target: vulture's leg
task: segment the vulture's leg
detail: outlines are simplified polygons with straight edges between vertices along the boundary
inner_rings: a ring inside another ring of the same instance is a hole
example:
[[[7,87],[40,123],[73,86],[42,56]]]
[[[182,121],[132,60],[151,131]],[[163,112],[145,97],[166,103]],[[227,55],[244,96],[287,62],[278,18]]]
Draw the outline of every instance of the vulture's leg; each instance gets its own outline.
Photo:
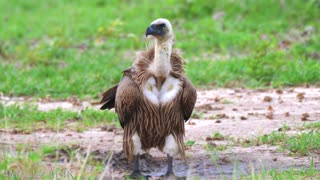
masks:
[[[139,153],[134,156],[133,167],[133,171],[131,175],[141,175],[141,174],[139,166],[140,154]]]
[[[144,176],[141,173],[139,165],[140,156],[141,146],[140,138],[138,134],[136,133],[134,133],[133,137],[132,135],[132,140],[134,148],[134,156],[133,167],[133,171],[131,175],[130,176],[130,177],[136,179],[134,178],[139,178],[139,179]]]
[[[173,171],[173,157],[168,154],[167,155],[168,169],[167,168],[166,176],[171,176],[169,175],[174,174]]]
[[[172,134],[171,134],[167,136],[165,140],[165,145],[164,149],[167,154],[168,168],[165,176],[168,176],[166,177],[173,175],[174,177],[173,168],[173,156],[177,154],[179,150],[178,145],[176,142],[176,141]]]

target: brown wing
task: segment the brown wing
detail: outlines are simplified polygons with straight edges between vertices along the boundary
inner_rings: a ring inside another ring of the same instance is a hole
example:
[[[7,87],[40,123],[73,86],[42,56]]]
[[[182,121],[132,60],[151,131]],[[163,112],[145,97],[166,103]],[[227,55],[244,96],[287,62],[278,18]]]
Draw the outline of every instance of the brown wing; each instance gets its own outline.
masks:
[[[101,103],[103,103],[103,106],[100,108],[101,110],[110,109],[114,108],[115,104],[115,99],[118,86],[118,84],[114,86],[103,93],[103,96],[100,102]]]
[[[182,104],[184,116],[184,120],[187,121],[188,121],[191,115],[194,108],[196,102],[197,96],[196,90],[190,81],[185,77],[183,77],[183,89],[182,100]]]
[[[124,75],[121,81],[118,85],[115,101],[115,109],[119,117],[120,122],[122,127],[123,127],[127,124],[131,117],[133,117],[136,112],[138,106],[139,106],[141,99],[141,95],[140,90],[138,86],[129,75]]]

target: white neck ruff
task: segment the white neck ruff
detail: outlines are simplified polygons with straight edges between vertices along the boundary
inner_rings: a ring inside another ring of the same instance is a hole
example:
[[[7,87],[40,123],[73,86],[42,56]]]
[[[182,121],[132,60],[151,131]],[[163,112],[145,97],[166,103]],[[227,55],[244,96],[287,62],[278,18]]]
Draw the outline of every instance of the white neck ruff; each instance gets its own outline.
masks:
[[[162,42],[156,41],[155,48],[154,61],[151,65],[150,70],[154,73],[156,77],[168,77],[172,69],[170,59],[172,48],[172,41],[170,38],[169,40]]]

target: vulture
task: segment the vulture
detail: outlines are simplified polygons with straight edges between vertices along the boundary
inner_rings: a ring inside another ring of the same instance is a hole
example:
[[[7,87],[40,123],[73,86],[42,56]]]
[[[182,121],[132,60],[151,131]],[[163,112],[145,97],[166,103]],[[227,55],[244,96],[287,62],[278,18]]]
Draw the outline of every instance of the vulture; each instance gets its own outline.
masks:
[[[157,148],[161,151],[167,154],[168,167],[166,176],[174,175],[173,170],[173,156],[180,154],[181,158],[185,160],[184,143],[185,123],[190,117],[196,102],[196,89],[184,74],[184,61],[181,54],[178,50],[173,49],[174,35],[171,23],[166,19],[161,18],[152,22],[146,30],[145,34],[148,39],[152,39],[155,42],[145,51],[138,53],[133,65],[129,68],[123,71],[123,76],[120,82],[103,93],[101,103],[103,104],[101,108],[102,110],[115,108],[117,114],[121,125],[124,130],[123,141],[123,149],[129,161],[133,161],[133,171],[131,176],[142,175],[139,169],[139,156],[141,152],[146,152],[151,148]]]

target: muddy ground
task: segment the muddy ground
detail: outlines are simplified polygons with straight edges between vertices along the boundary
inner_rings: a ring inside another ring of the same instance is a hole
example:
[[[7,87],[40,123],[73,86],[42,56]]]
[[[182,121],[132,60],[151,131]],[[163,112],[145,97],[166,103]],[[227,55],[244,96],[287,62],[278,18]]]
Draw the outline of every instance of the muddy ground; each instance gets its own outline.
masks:
[[[279,151],[279,147],[267,145],[245,147],[238,143],[244,140],[250,140],[273,131],[282,131],[284,126],[289,127],[287,134],[295,134],[301,132],[304,124],[320,121],[320,89],[309,87],[260,90],[236,89],[224,89],[202,90],[198,92],[198,99],[193,117],[186,125],[186,134],[185,141],[192,141],[196,143],[186,148],[187,161],[185,162],[176,157],[174,161],[174,169],[176,176],[189,178],[198,177],[205,179],[210,178],[230,178],[253,173],[257,173],[271,169],[283,170],[293,168],[309,167],[313,158],[315,168],[320,169],[320,163],[319,154],[308,156],[292,156],[289,151]],[[4,148],[14,151],[16,143],[24,143],[36,146],[46,144],[75,145],[83,155],[90,147],[90,152],[97,160],[106,162],[106,167],[101,174],[102,179],[121,178],[130,173],[131,168],[121,150],[122,146],[122,129],[111,126],[91,129],[81,133],[66,130],[62,132],[39,131],[28,134],[22,134],[5,131],[0,131],[0,141]],[[166,155],[154,149],[141,157],[141,165],[143,174],[153,179],[157,179],[166,172]],[[80,110],[87,107],[98,109],[98,106],[94,106],[87,102],[62,101],[56,102],[38,100],[40,101],[32,102],[38,104],[40,110],[48,110],[60,107],[69,110]],[[32,100],[24,98],[14,98],[2,97],[1,102],[5,100],[6,104],[21,103]],[[220,139],[207,138],[218,132],[224,136]],[[225,147],[217,151],[217,147]]]

